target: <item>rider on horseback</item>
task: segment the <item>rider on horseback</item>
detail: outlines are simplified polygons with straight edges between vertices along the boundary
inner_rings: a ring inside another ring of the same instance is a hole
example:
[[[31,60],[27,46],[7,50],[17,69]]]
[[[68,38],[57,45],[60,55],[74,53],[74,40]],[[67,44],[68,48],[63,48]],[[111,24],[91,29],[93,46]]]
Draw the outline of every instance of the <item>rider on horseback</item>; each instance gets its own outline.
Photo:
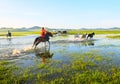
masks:
[[[6,35],[7,37],[11,37],[11,33],[8,29],[8,33]]]
[[[41,32],[41,36],[44,40],[45,39],[45,35],[47,31],[43,28],[45,27],[42,27]]]
[[[48,42],[50,47],[50,41],[49,40],[50,38],[48,37],[53,37],[53,34],[52,33],[45,30],[44,27],[42,27],[40,36],[39,36],[34,40],[33,47],[36,48],[36,47],[40,42],[44,42],[46,47],[46,42]]]

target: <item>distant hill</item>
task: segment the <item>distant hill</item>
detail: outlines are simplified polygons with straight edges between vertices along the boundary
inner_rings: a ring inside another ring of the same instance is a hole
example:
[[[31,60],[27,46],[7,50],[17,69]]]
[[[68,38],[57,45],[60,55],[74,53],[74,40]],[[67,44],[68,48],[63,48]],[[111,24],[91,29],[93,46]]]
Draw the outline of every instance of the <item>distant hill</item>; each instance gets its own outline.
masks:
[[[0,28],[0,32],[4,31],[3,32],[10,30],[11,31],[18,32],[18,31],[22,32],[27,31],[25,32],[30,31],[37,31],[41,29],[42,28],[38,26],[34,26],[29,28],[24,27],[20,28],[5,28],[7,27]]]
[[[120,27],[112,27],[114,28],[109,28],[111,29],[120,30]]]
[[[25,28],[27,27],[17,28],[5,28],[7,27],[0,28],[0,32],[7,32],[8,30],[16,32],[21,31],[19,32],[23,32],[27,31],[25,32],[30,31],[40,31],[41,27],[39,26],[32,26],[34,27]],[[79,29],[86,30],[120,30],[120,27],[115,27],[111,28],[81,28]],[[70,30],[68,29],[61,29],[57,28],[59,29],[46,28],[48,31],[51,30]],[[72,30],[73,30],[73,29],[72,28]]]
[[[120,30],[120,27],[115,27],[111,28],[81,28],[79,29],[86,30]]]
[[[37,26],[32,26],[34,27],[26,28],[30,31],[37,31],[41,29],[41,27]]]

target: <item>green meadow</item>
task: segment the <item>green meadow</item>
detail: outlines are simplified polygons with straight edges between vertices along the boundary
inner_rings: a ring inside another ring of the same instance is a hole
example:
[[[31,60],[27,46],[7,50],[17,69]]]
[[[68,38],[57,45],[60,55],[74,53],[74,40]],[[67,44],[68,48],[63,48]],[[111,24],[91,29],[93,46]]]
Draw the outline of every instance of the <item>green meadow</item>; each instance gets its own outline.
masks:
[[[110,57],[106,56],[106,57],[99,54],[97,54],[98,52],[99,53],[98,51],[96,52],[96,55],[94,51],[93,52],[79,53],[75,53],[71,52],[69,53],[69,57],[73,59],[72,60],[71,63],[67,64],[64,64],[63,61],[57,60],[55,60],[46,64],[44,63],[35,62],[35,66],[29,66],[25,68],[21,68],[21,67],[15,65],[14,62],[9,62],[1,61],[0,64],[0,84],[118,84],[120,81],[120,66],[116,65],[112,60],[111,55]]]
[[[90,29],[92,30],[69,30],[68,33],[71,34],[85,34],[88,33],[86,34],[90,33],[95,32],[95,34],[120,34],[120,30],[94,30]]]
[[[120,35],[116,35],[112,36],[106,36],[109,38],[116,39],[120,39]]]
[[[120,34],[120,30],[92,30],[94,29],[90,30],[79,30],[75,29],[73,30],[65,30],[67,31],[69,35],[76,34],[84,34],[88,33],[86,34],[90,33],[95,32],[95,34]],[[10,31],[12,32],[12,36],[23,36],[27,35],[38,34],[39,36],[40,32],[41,31]],[[0,36],[5,36],[7,33],[7,31],[0,31]],[[54,34],[54,33],[56,33],[51,30],[50,31]]]
[[[115,60],[113,60],[114,56],[112,56],[116,53],[109,52],[109,51],[104,54],[99,54],[102,52],[95,50],[86,52],[82,52],[82,50],[81,50],[78,52],[67,52],[67,50],[65,46],[63,46],[63,49],[58,49],[60,50],[55,49],[55,53],[59,53],[62,55],[63,53],[67,53],[67,58],[68,56],[71,60],[67,61],[65,60],[55,60],[49,61],[52,59],[47,58],[47,63],[38,62],[41,60],[39,59],[34,59],[34,65],[27,66],[23,68],[23,67],[18,65],[13,61],[9,62],[11,61],[1,60],[0,63],[0,84],[119,84],[120,82],[120,65],[117,65]],[[112,39],[115,38],[120,38],[120,35],[117,35],[118,34],[120,34],[120,30],[68,30],[68,35],[78,34],[82,34],[96,32],[94,33],[98,35],[101,34],[107,35],[107,37]],[[12,31],[12,36],[22,36],[31,35],[35,34],[38,35],[41,33],[38,31]],[[6,35],[6,31],[0,31],[0,36],[4,36]],[[63,45],[61,45],[56,45],[56,47],[59,47]],[[112,35],[112,36],[108,34],[116,34],[116,35]],[[65,56],[66,58],[66,54],[64,54],[63,57]],[[46,55],[48,54],[50,53],[46,53]]]
[[[26,32],[22,31],[21,32],[17,31],[18,32],[11,32],[12,34],[12,36],[23,36],[36,34],[40,34],[40,32],[36,31],[31,31],[33,32],[27,31],[29,32],[24,31]],[[0,36],[6,36],[7,32],[0,32]]]

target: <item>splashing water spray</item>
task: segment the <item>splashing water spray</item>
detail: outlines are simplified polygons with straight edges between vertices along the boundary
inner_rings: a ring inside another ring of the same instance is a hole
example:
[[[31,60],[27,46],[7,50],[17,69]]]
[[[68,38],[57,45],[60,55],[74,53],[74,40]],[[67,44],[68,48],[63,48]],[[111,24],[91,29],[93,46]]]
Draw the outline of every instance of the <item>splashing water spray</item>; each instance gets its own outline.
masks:
[[[33,49],[32,46],[27,46],[29,47],[26,47],[22,50],[25,52],[30,50]]]
[[[12,51],[12,55],[19,55],[17,54],[28,52],[33,49],[32,46],[28,46],[26,47],[25,47],[21,50],[15,49]]]
[[[20,54],[20,50],[15,49],[12,51],[12,55]]]

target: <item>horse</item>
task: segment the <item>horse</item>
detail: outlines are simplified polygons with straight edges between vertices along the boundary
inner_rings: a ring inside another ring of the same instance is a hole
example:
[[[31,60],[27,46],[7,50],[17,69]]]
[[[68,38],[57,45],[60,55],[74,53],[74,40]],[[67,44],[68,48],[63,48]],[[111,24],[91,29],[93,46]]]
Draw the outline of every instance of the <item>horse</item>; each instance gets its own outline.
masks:
[[[11,32],[7,32],[9,33],[7,34],[6,35],[7,39],[9,36],[11,39]]]
[[[82,40],[86,40],[87,33],[85,34],[83,34],[80,39]]]
[[[93,38],[94,34],[95,35],[94,31],[93,33],[89,33],[87,37],[87,39],[90,38],[90,39]]]
[[[46,32],[45,37],[46,38],[43,38],[40,36],[36,38],[35,39],[33,45],[33,46],[35,49],[40,42],[46,42],[44,43],[48,42],[49,44],[49,49],[50,47],[50,43],[49,39],[51,39],[48,37],[53,37],[53,34],[50,32]]]
[[[88,33],[84,34],[80,37],[82,38],[86,38],[87,34]]]
[[[77,34],[73,36],[75,37],[74,38],[75,40],[79,38],[80,36],[81,35]]]

